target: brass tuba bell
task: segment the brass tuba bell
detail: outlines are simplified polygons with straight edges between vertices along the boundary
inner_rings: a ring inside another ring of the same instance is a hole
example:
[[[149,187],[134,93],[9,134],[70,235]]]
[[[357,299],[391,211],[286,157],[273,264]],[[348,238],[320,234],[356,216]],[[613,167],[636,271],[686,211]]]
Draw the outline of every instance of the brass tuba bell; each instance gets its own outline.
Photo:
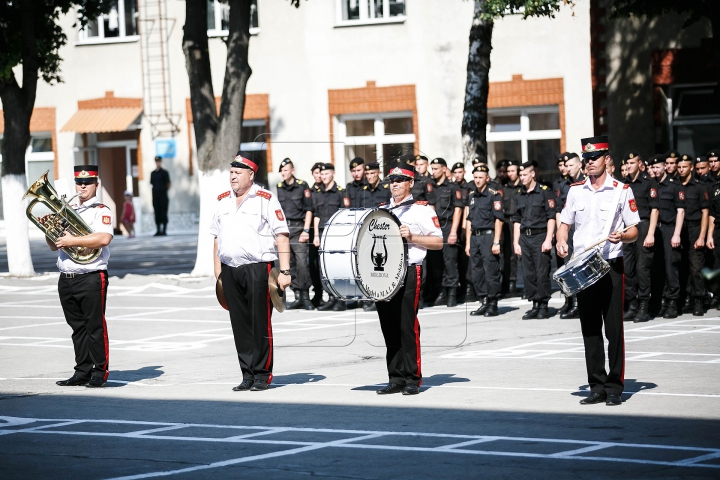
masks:
[[[64,198],[60,197],[48,180],[48,171],[32,184],[23,197],[23,199],[28,197],[33,198],[26,210],[27,217],[39,228],[43,231],[48,238],[54,242],[67,231],[72,235],[77,237],[89,235],[94,232]],[[102,249],[91,249],[80,247],[68,247],[60,249],[77,263],[86,264],[92,262],[100,256]],[[43,204],[52,211],[43,224],[31,213],[36,204]]]

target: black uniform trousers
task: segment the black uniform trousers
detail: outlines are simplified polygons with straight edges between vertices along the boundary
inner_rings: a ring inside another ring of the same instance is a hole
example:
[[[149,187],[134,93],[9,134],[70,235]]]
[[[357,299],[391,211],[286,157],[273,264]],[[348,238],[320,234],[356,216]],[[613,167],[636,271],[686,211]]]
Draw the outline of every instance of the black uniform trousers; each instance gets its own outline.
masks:
[[[167,217],[169,202],[167,192],[168,190],[152,188],[152,199],[156,225],[164,225],[168,223],[168,217]]]
[[[294,291],[303,290],[309,290],[311,285],[308,254],[309,248],[309,242],[301,243],[299,240],[304,228],[304,220],[288,220],[289,235],[291,255],[290,258],[290,267],[292,280],[291,287]]]
[[[681,237],[682,245],[681,249],[680,276],[680,284],[686,286],[685,290],[688,296],[694,298],[700,298],[705,296],[705,283],[701,271],[705,263],[705,247],[698,250],[694,249],[694,243],[699,237],[701,229],[700,224],[694,225],[688,223],[682,226]]]
[[[491,232],[478,235],[474,233],[471,238],[470,251],[470,255],[471,269],[473,273],[473,284],[475,288],[476,295],[480,297],[487,297],[492,299],[500,297],[502,289],[502,276],[501,272],[502,258],[502,253],[496,256],[492,252],[492,246],[494,238],[494,229],[490,229],[482,232]]]
[[[679,266],[681,259],[681,248],[672,248],[671,240],[675,230],[675,224],[661,224],[659,228],[661,235],[664,254],[665,275],[666,279],[663,295],[666,299],[677,300],[679,297],[680,288],[679,275]]]
[[[314,290],[314,294],[322,296],[323,289],[320,272],[319,247],[314,247],[314,230],[311,229],[308,247],[308,255],[309,273],[312,285]],[[319,228],[320,237],[322,237],[323,228]]]
[[[409,265],[407,271],[404,284],[389,301],[375,302],[387,351],[386,358],[388,373],[390,382],[402,385],[411,384],[421,386],[422,380],[420,334],[420,327],[417,315],[422,277],[422,265]]]
[[[452,245],[448,244],[448,238],[452,228],[452,219],[443,226],[442,231],[444,243],[442,250],[443,261],[444,267],[442,279],[442,287],[458,287],[460,283],[458,264],[458,257],[460,249],[459,241]]]
[[[549,300],[551,296],[550,271],[552,258],[551,257],[551,252],[542,252],[542,244],[545,242],[546,232],[530,235],[525,234],[521,228],[520,243],[522,254],[521,262],[523,270],[525,291],[527,299],[531,301],[544,301]]]
[[[224,293],[227,301],[236,349],[242,373],[244,379],[271,382],[273,363],[273,339],[271,317],[272,312],[268,283],[269,273],[272,267],[272,263],[261,262],[234,267],[222,264],[221,269],[221,276]]]
[[[518,259],[514,252],[513,245],[514,238],[513,224],[511,219],[507,219],[503,224],[501,246],[503,261],[503,277],[502,288],[503,292],[507,292],[509,288],[509,282],[517,282],[517,273]]]
[[[636,242],[622,244],[625,278],[625,284],[626,300],[632,300],[636,299],[643,300],[649,300],[651,295],[651,269],[654,255],[655,247],[647,248],[642,245],[648,233],[649,227],[649,220],[642,220],[637,226],[638,234]]]
[[[720,226],[716,226],[716,227],[713,233],[713,239],[716,247],[712,250],[714,257],[714,268],[720,268]]]
[[[66,321],[73,331],[72,338],[75,354],[75,370],[77,374],[85,378],[96,377],[108,378],[109,354],[109,342],[105,315],[108,281],[107,271],[103,270],[84,274],[76,274],[72,279],[61,274],[58,285],[59,297]]]
[[[595,393],[606,394],[614,393],[620,395],[623,391],[624,385],[625,352],[623,323],[624,281],[623,258],[607,260],[611,268],[609,273],[600,278],[597,282],[581,291],[577,294],[578,306],[585,351],[586,366],[590,390]],[[605,352],[603,338],[603,324],[608,345],[609,372],[605,371]]]

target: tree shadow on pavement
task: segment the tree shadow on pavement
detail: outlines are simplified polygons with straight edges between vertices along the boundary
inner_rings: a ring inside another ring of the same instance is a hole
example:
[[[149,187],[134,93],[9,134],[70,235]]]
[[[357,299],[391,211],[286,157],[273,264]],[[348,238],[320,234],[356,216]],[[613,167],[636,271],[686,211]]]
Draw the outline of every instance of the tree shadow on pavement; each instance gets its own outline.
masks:
[[[108,380],[108,387],[122,387],[130,383],[138,382],[144,380],[148,380],[157,378],[163,375],[165,372],[161,370],[162,366],[147,366],[134,370],[111,370]]]
[[[622,395],[623,401],[627,401],[635,394],[645,390],[656,389],[658,385],[651,382],[640,382],[634,379],[625,379],[624,391]],[[585,397],[589,396],[590,390],[588,384],[577,387],[581,391],[572,393],[573,396]]]

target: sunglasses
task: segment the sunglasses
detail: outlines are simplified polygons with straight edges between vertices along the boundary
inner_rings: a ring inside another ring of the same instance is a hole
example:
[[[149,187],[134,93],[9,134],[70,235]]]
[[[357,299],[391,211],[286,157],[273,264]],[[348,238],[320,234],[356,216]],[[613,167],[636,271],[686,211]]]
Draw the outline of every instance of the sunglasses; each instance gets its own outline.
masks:
[[[397,178],[390,178],[389,181],[390,184],[400,183],[409,182],[409,179]]]

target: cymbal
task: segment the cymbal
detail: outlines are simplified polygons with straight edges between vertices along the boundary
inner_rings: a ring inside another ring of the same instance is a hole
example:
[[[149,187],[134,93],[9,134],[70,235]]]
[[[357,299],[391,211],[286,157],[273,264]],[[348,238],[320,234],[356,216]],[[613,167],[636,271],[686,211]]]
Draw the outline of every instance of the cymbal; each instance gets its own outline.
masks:
[[[228,307],[223,288],[221,279],[218,277],[215,288],[216,294],[217,299],[219,303],[225,310],[229,310]]]
[[[281,313],[285,311],[286,307],[286,296],[284,291],[279,288],[278,279],[279,274],[280,274],[278,269],[274,267],[270,270],[268,281],[268,286],[272,303],[274,307],[277,311]]]

